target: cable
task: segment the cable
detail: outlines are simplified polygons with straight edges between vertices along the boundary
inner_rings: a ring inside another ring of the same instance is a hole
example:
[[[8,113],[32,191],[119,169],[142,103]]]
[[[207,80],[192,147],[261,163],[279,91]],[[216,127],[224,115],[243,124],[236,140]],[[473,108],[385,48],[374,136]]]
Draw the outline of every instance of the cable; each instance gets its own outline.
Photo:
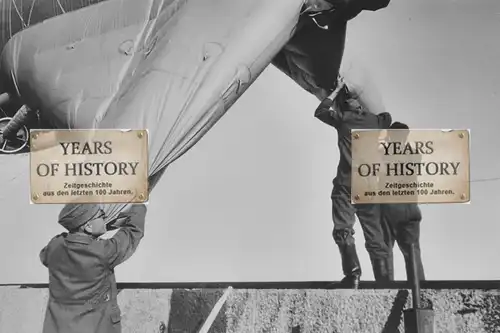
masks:
[[[480,179],[470,180],[470,183],[475,182],[487,182],[496,181],[500,181],[500,177],[496,177],[492,178],[486,178]]]

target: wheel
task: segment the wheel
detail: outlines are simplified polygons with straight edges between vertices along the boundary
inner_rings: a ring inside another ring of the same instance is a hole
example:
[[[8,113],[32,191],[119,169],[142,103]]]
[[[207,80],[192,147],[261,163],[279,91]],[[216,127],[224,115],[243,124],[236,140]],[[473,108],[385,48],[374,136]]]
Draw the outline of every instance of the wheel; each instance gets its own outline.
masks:
[[[12,119],[11,117],[5,117],[0,119],[0,153],[7,154],[13,154],[18,153],[24,150],[28,146],[29,140],[29,133],[28,128],[24,125],[21,126],[17,132],[15,138],[3,139],[3,130]]]

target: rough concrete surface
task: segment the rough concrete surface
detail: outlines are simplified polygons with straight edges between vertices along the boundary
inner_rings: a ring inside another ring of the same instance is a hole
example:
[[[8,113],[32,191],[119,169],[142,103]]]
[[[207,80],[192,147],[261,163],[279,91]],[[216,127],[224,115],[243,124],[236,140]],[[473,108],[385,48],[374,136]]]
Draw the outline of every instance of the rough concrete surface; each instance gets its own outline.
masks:
[[[301,332],[314,333],[391,333],[404,332],[402,309],[411,307],[411,295],[405,290],[256,290],[233,290],[211,328],[209,333],[261,333]],[[159,289],[155,290],[143,289],[126,289],[119,292],[119,301],[122,312],[123,333],[153,332],[192,333],[198,332],[213,307],[224,291],[220,289],[187,290],[183,289]],[[433,308],[435,317],[435,333],[493,333],[500,332],[500,291],[465,290],[422,290],[424,303]],[[20,289],[16,287],[1,287],[0,292],[0,332],[19,333],[35,333],[41,330],[48,293],[47,289]]]

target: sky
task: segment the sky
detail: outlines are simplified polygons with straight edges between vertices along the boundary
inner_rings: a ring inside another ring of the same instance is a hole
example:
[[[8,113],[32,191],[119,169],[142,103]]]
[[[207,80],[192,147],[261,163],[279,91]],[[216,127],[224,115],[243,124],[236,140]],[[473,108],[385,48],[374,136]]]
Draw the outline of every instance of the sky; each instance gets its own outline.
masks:
[[[144,239],[135,255],[116,270],[118,282],[232,281],[273,281],[340,280],[342,276],[339,252],[331,236],[332,227],[330,194],[338,160],[335,131],[312,117],[318,101],[273,67],[268,67],[236,104],[194,148],[170,166],[151,196]],[[381,92],[386,109],[396,118],[415,128],[470,128],[471,135],[471,204],[422,205],[421,248],[427,278],[431,280],[485,280],[500,279],[500,268],[498,264],[500,221],[492,209],[498,202],[500,181],[483,181],[500,176],[500,159],[497,146],[500,141],[495,135],[499,121],[500,89],[500,45],[497,40],[500,29],[500,3],[496,0],[394,0],[385,10],[363,13],[349,24],[347,49],[364,63]],[[60,206],[29,205],[29,159],[25,156],[0,156],[1,211],[0,224],[4,236],[0,244],[0,283],[44,283],[48,281],[48,271],[39,263],[38,252],[54,235],[63,231],[56,221]],[[356,223],[356,239],[363,269],[363,280],[374,280],[360,225]],[[395,278],[401,280],[405,278],[404,261],[396,247]]]

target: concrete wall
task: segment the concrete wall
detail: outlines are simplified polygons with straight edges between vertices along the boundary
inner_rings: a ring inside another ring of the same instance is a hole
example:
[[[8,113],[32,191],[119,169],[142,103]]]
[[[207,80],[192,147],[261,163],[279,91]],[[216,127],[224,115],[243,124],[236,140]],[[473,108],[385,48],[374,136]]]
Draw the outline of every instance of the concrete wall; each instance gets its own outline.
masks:
[[[406,290],[279,290],[237,289],[232,292],[209,332],[248,333],[260,332],[361,333],[382,333],[403,332],[402,309],[411,306],[411,297]],[[213,307],[224,291],[220,289],[187,290],[183,289],[128,289],[120,291],[119,298],[123,321],[123,333],[179,332],[194,333],[198,331]],[[435,310],[435,333],[487,333],[500,332],[500,291],[464,290],[423,290],[423,300]],[[0,287],[0,332],[11,333],[36,333],[41,331],[47,295],[47,289],[21,289],[17,287]]]

